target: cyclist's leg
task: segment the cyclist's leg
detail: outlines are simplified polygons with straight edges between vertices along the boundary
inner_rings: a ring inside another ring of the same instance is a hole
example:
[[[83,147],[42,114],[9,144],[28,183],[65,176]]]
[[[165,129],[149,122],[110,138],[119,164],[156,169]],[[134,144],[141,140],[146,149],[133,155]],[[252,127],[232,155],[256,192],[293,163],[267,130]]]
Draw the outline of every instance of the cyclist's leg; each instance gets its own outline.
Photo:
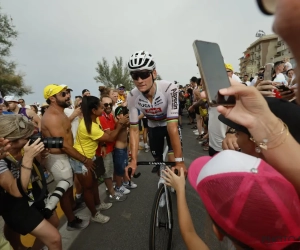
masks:
[[[167,127],[165,127],[165,136],[167,141],[168,149],[168,161],[173,162],[175,161],[174,153],[172,147],[171,142],[167,129]],[[181,146],[182,151],[183,149],[182,138],[181,129],[178,125],[178,132],[180,140]]]
[[[163,158],[164,140],[165,134],[163,128],[165,127],[159,127],[153,128],[149,127],[148,129],[149,133],[149,141],[151,153],[155,160],[156,161],[161,161],[165,160]],[[158,172],[159,168],[159,166],[155,166],[152,171],[154,173]]]

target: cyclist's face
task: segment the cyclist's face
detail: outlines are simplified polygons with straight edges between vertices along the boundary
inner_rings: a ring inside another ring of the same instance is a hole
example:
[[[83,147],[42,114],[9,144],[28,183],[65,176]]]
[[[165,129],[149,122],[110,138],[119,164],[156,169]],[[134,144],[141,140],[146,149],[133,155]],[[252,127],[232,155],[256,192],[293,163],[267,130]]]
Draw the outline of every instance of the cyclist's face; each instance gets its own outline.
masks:
[[[133,81],[138,90],[141,92],[147,91],[152,85],[153,82],[151,74],[149,74],[149,76],[147,78],[143,79],[140,77],[136,80],[133,79]],[[156,79],[157,75],[156,69],[152,71],[153,79]],[[147,72],[145,71],[140,71],[143,72]]]

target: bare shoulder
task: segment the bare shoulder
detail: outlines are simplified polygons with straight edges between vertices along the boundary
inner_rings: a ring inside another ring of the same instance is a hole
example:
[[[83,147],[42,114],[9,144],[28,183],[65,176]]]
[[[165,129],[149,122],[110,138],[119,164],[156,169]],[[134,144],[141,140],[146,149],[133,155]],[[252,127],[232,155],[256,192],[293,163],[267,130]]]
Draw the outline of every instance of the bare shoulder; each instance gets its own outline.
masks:
[[[64,125],[67,123],[71,123],[70,122],[68,118],[63,111],[62,113],[56,110],[49,108],[42,118],[42,122],[45,127],[45,125],[48,127],[56,127]]]

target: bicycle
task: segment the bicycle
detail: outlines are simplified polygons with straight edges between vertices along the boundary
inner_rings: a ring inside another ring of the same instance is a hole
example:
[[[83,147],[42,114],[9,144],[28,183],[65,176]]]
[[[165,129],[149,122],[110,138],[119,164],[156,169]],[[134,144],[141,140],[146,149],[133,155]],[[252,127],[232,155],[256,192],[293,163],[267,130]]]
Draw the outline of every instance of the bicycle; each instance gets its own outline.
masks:
[[[156,192],[152,209],[150,225],[149,244],[149,250],[157,250],[161,249],[166,250],[170,250],[172,247],[172,241],[173,219],[172,202],[170,189],[165,183],[163,177],[163,170],[165,170],[167,166],[175,166],[175,162],[170,162],[142,161],[137,162],[137,166],[142,165],[160,165],[160,177],[158,183],[158,189]],[[168,147],[166,145],[164,152],[164,160],[168,150]],[[134,174],[133,178],[137,178],[142,174],[138,173],[139,174]],[[131,168],[128,171],[129,176],[131,176]],[[177,171],[174,172],[178,175]],[[162,239],[158,236],[162,236]]]

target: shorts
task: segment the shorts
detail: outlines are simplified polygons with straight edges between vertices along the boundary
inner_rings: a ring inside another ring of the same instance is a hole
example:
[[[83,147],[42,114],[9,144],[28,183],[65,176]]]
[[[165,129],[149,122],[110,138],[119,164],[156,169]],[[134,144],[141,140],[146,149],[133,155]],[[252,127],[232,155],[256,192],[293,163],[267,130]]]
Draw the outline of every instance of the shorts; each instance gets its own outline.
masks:
[[[6,193],[4,199],[5,201],[3,205],[3,211],[2,216],[6,224],[14,231],[20,234],[25,235],[33,231],[44,219],[43,215],[35,205],[29,206],[27,199],[22,197],[14,197]]]
[[[168,147],[168,153],[173,152],[169,135],[167,130],[167,126],[162,126],[164,127],[155,127],[153,128],[149,127],[149,143],[151,152],[153,156],[156,161],[164,161],[163,157],[164,145],[164,139],[166,138],[167,143]]]
[[[191,112],[189,111],[188,113],[190,118],[194,120],[196,117],[196,113],[195,112]]]
[[[185,106],[185,103],[180,103],[179,108],[179,116],[182,116],[183,115],[183,111]]]
[[[65,154],[49,154],[49,155],[46,162],[46,167],[48,171],[52,173],[53,176],[56,183],[57,183],[62,180],[68,181],[70,183],[70,187],[73,186],[73,175],[72,168],[70,164],[69,157]]]
[[[119,176],[123,177],[125,173],[125,168],[127,167],[128,163],[128,155],[127,148],[121,149],[115,148],[113,152],[113,160],[115,173],[118,177]]]
[[[88,172],[88,170],[84,165],[83,163],[72,158],[69,158],[69,161],[72,169],[75,174],[84,174]]]
[[[142,118],[143,125],[144,129],[147,129],[148,127],[148,119],[146,118]]]
[[[104,173],[103,178],[112,178],[113,176],[114,170],[113,153],[112,152],[108,153],[105,157],[103,157],[104,166],[105,170],[105,175]]]

